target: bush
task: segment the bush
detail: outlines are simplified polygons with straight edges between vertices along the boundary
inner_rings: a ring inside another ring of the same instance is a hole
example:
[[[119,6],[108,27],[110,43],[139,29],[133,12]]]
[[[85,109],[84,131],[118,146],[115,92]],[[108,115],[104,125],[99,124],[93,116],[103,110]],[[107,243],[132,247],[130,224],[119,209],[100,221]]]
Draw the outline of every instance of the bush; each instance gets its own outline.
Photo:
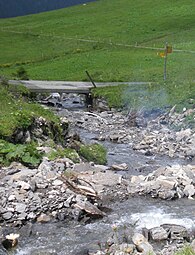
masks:
[[[29,167],[34,167],[38,165],[41,161],[42,157],[42,154],[41,153],[37,151],[35,143],[25,144],[27,145],[20,144],[16,144],[10,143],[6,141],[2,140],[0,140],[0,165],[9,165],[11,162],[16,161],[17,161]]]
[[[78,153],[87,160],[90,161],[92,161],[97,164],[106,164],[107,160],[106,158],[107,152],[105,148],[102,145],[98,144],[94,144],[90,145],[82,145]]]
[[[21,66],[16,72],[16,77],[22,80],[29,80],[29,78],[27,72],[24,68],[24,67]]]

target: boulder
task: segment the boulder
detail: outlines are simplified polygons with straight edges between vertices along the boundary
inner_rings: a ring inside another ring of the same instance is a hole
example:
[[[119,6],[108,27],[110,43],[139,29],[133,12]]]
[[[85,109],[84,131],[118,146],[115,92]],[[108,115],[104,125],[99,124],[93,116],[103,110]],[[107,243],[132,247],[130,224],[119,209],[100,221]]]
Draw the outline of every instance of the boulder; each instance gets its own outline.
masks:
[[[165,240],[168,238],[168,234],[166,230],[162,227],[154,227],[156,228],[152,228],[149,232],[150,236],[152,239],[152,240],[156,241],[160,241]]]
[[[187,230],[184,226],[173,224],[164,224],[160,226],[168,233],[168,237],[173,240],[182,240],[187,239],[189,238],[189,234]]]

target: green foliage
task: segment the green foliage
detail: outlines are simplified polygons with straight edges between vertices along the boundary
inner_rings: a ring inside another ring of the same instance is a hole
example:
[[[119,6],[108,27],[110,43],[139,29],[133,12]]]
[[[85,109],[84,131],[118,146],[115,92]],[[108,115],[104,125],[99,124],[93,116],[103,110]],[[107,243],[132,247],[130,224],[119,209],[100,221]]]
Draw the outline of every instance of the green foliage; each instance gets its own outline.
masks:
[[[30,167],[34,167],[38,165],[41,161],[42,157],[42,154],[41,153],[37,151],[35,143],[26,144],[24,145],[20,144],[16,144],[10,143],[6,141],[2,140],[0,140],[0,165],[9,165],[11,162],[16,161],[21,162],[21,163]]]
[[[35,15],[0,20],[2,30],[0,31],[1,43],[3,50],[0,55],[0,74],[12,78],[16,75],[23,79],[27,72],[30,79],[53,80],[88,80],[84,70],[88,70],[95,81],[149,81],[155,83],[150,86],[130,86],[122,92],[125,87],[100,89],[94,92],[95,96],[102,96],[106,98],[110,107],[121,107],[125,106],[132,108],[139,109],[143,107],[150,109],[177,104],[178,110],[186,107],[187,99],[195,97],[194,69],[195,55],[195,34],[194,19],[195,13],[194,0],[188,0],[187,4],[184,0],[172,1],[166,0],[162,1],[156,0],[139,1],[129,0],[104,0],[88,4]],[[173,46],[173,53],[168,55],[167,68],[167,82],[163,83],[163,75],[164,59],[157,55],[166,42]]]
[[[19,69],[17,69],[16,73],[16,77],[22,80],[28,80],[29,79],[28,76],[27,72],[22,65]]]
[[[61,158],[65,157],[71,159],[74,163],[78,163],[80,162],[80,158],[78,154],[74,149],[68,148],[57,148],[57,149],[52,151],[52,152],[48,154],[50,155],[47,155],[50,160],[55,160],[57,158]]]
[[[195,15],[194,0],[188,0],[187,2],[183,0],[173,1],[166,0],[162,1],[156,0],[137,1],[131,0],[106,0],[73,7],[36,15],[29,15],[25,17],[18,17],[10,19],[1,19],[0,23],[2,30],[0,31],[2,51],[0,57],[0,73],[8,76],[12,78],[20,66],[24,67],[31,79],[56,80],[86,80],[85,69],[89,71],[96,81],[156,81],[163,80],[163,71],[164,59],[157,56],[159,49],[164,47],[165,41],[173,46],[173,53],[168,55],[167,70],[167,76],[168,80],[176,78],[179,81],[194,79],[194,60],[195,36],[194,17]],[[138,48],[140,47],[150,47],[148,48]]]
[[[195,255],[195,253],[190,246],[187,246],[185,247],[179,251],[174,254],[176,255]]]
[[[30,96],[30,92],[28,88],[21,84],[22,85],[17,85],[17,86],[9,84],[9,86],[8,90],[16,97],[28,97]]]
[[[177,105],[176,110],[181,112],[184,107],[188,109],[192,107],[192,103],[195,96],[195,84],[192,82],[179,83],[179,82],[165,82],[161,83],[136,84],[124,85],[120,85],[112,87],[95,88],[92,90],[94,97],[101,97],[106,99],[110,107],[114,107],[118,108],[125,107],[128,109],[133,109],[138,110],[142,109],[149,110],[160,108],[173,107],[171,106]],[[189,117],[189,122],[193,124],[193,116]]]
[[[125,103],[123,99],[123,95],[125,90],[127,87],[127,85],[118,85],[120,86],[106,87],[101,87],[92,89],[93,96],[96,97],[103,98],[107,100],[109,107],[112,107],[119,108],[123,107]]]
[[[18,129],[27,129],[31,125],[32,125],[36,117],[40,117],[41,116],[47,120],[52,125],[51,129],[58,133],[60,138],[62,131],[62,127],[60,123],[59,117],[57,117],[54,113],[49,110],[44,109],[43,107],[37,104],[33,103],[27,103],[20,97],[21,93],[17,92],[19,95],[17,99],[15,95],[10,93],[8,89],[0,85],[0,138],[7,138],[12,136],[14,132]]]
[[[187,116],[186,117],[184,121],[186,126],[191,128],[195,127],[195,113],[193,113]]]
[[[79,152],[78,150],[79,155],[80,155],[86,159],[88,161],[92,161],[97,164],[106,164],[107,161],[106,156],[107,152],[105,148],[101,145],[96,143],[97,144],[85,145],[81,145]]]

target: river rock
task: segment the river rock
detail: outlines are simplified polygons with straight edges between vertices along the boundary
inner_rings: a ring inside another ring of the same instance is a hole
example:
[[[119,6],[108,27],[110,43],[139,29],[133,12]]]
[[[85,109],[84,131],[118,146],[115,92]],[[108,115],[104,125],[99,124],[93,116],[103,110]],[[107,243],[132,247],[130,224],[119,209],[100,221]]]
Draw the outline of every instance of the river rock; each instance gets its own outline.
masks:
[[[45,214],[41,214],[38,218],[37,216],[37,222],[42,223],[46,223],[50,221],[51,219],[51,217]]]
[[[20,203],[16,203],[15,206],[15,211],[19,213],[24,213],[27,207],[26,204]]]
[[[158,197],[164,199],[169,199],[180,198],[186,196],[192,199],[195,194],[195,185],[194,181],[195,175],[194,166],[188,165],[186,166],[175,165],[167,167],[160,168],[144,177],[142,175],[136,176],[131,176],[131,182],[128,188],[129,193],[149,194],[153,197]]]
[[[143,254],[141,255],[146,255],[151,254],[155,255],[154,254],[153,248],[152,245],[147,242],[143,242],[138,245],[136,245],[137,250]]]
[[[142,252],[143,255],[148,255],[149,253],[153,253],[153,246],[152,248],[151,244],[149,244],[147,240],[143,235],[139,233],[135,233],[132,238],[133,243],[135,244],[136,248],[139,251],[137,252]]]
[[[129,254],[133,254],[133,252],[135,249],[135,245],[126,243],[123,243],[118,246],[119,250],[125,253],[126,255],[126,253]]]
[[[53,181],[52,185],[56,186],[60,186],[64,183],[60,180],[57,179]]]
[[[2,216],[4,220],[8,220],[12,218],[13,214],[12,212],[5,212],[7,213],[3,213]]]
[[[193,195],[194,197],[195,193],[195,186],[191,184],[187,184],[189,185],[186,185],[183,191],[185,195],[189,198],[192,198]]]
[[[162,227],[157,227],[153,228],[149,231],[150,235],[151,238],[155,241],[159,241],[166,240],[168,238],[168,234],[166,230]]]
[[[142,243],[147,242],[147,240],[143,235],[139,233],[135,233],[132,238],[133,243],[137,246],[138,245]]]
[[[112,165],[111,168],[116,171],[124,171],[128,169],[128,165],[125,163],[123,163],[118,165],[114,164]]]
[[[187,239],[189,238],[189,234],[187,230],[184,226],[173,224],[164,224],[160,226],[168,233],[168,237],[173,240],[182,240]]]
[[[25,190],[29,190],[31,187],[29,183],[23,181],[19,181],[18,184],[19,187],[20,185],[21,189]]]

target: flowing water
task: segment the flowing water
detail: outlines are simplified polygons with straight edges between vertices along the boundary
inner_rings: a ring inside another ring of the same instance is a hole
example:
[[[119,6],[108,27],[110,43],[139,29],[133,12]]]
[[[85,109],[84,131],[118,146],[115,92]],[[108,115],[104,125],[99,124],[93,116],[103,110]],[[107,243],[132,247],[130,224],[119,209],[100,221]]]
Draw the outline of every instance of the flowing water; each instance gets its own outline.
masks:
[[[114,203],[108,206],[113,210],[102,219],[89,224],[71,223],[58,222],[54,223],[40,224],[37,223],[33,225],[32,234],[30,237],[21,240],[20,245],[17,249],[16,254],[19,255],[47,255],[51,254],[66,255],[73,255],[85,248],[89,248],[91,251],[99,249],[98,243],[105,243],[108,237],[113,233],[112,229],[113,225],[117,226],[119,232],[123,234],[127,229],[131,235],[136,228],[138,230],[144,227],[151,228],[164,223],[173,223],[185,226],[191,231],[195,229],[195,203],[193,200],[183,199],[171,201],[166,201],[143,197],[130,197],[128,200],[121,202]],[[142,154],[132,150],[128,144],[115,144],[108,142],[104,142],[104,144],[108,150],[108,165],[126,163],[129,165],[128,171],[120,172],[124,175],[133,174],[147,174],[161,165],[186,164],[184,160],[173,159],[163,156],[154,156],[148,157]],[[79,132],[82,139],[87,142],[93,142],[96,134],[91,134],[84,130],[80,130],[76,130]]]
[[[122,203],[119,202],[111,205],[112,211],[109,215],[102,219],[86,225],[76,224],[72,224],[68,225],[64,223],[35,224],[33,227],[33,233],[27,240],[22,240],[20,244],[21,248],[18,248],[17,255],[37,255],[50,254],[69,255],[73,255],[85,248],[89,248],[92,251],[98,249],[98,242],[104,243],[112,232],[113,225],[117,226],[117,227],[122,234],[127,229],[132,233],[135,228],[139,229],[143,227],[151,228],[164,223],[173,223],[185,226],[191,230],[195,227],[195,212],[194,201],[185,199],[172,201],[161,201],[150,198],[138,197],[133,197]]]

